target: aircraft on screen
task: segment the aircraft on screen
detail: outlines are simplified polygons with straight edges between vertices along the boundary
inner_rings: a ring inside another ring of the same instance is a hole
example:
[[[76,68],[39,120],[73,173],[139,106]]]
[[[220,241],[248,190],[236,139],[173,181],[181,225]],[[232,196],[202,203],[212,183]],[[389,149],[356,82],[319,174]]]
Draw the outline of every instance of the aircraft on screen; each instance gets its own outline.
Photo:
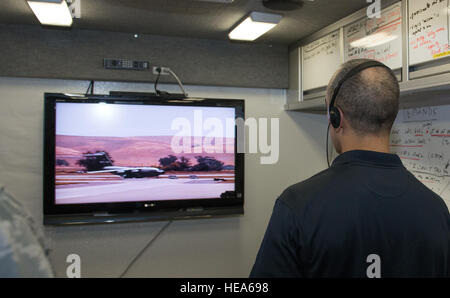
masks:
[[[124,178],[136,178],[153,177],[158,176],[165,173],[165,171],[158,168],[152,167],[132,167],[114,166],[113,163],[109,157],[105,152],[96,152],[98,153],[83,154],[84,157],[96,159],[98,163],[102,166],[102,170],[90,171],[85,172],[89,174],[104,173],[111,173],[120,176]]]

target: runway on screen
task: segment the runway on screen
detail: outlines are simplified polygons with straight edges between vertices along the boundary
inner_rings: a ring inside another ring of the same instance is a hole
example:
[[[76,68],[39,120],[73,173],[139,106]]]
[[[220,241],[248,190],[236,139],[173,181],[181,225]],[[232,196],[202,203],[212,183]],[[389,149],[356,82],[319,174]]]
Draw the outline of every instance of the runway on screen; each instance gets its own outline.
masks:
[[[55,194],[56,204],[104,203],[111,202],[173,200],[180,199],[201,199],[218,198],[222,192],[234,190],[234,183],[229,183],[234,181],[234,175],[219,175],[229,181],[216,181],[212,178],[195,179],[185,178],[172,179],[162,178],[125,179],[115,176],[110,177],[98,176],[92,176],[88,177],[80,175],[81,176],[71,176],[69,181],[68,176],[56,177],[57,183],[64,183],[70,181],[70,184],[56,186]]]

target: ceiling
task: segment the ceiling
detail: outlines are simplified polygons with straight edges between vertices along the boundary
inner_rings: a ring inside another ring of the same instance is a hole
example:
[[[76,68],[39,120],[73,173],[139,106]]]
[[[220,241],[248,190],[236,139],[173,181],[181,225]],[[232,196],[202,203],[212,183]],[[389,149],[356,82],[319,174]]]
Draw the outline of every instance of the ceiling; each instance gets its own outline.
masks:
[[[208,39],[227,40],[227,35],[231,27],[247,15],[250,11],[275,12],[264,7],[261,0],[235,0],[231,3],[223,3],[205,2],[197,0],[81,0],[81,19],[74,20],[73,28],[84,29],[159,35]],[[285,12],[277,12],[284,16],[279,25],[258,39],[257,43],[268,43],[289,45],[311,34],[368,5],[366,0],[316,0],[312,2],[305,1],[303,8],[295,11]],[[17,24],[34,24],[38,27],[39,23],[32,13],[25,0],[0,0],[0,23]]]

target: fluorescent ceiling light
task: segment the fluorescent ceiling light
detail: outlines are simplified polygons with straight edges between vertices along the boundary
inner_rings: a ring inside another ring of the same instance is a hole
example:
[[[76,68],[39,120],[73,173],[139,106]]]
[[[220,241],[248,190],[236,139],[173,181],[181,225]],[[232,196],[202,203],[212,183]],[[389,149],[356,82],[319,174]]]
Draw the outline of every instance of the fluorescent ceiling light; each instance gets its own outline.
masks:
[[[267,13],[253,12],[239,24],[228,35],[230,39],[239,40],[252,41],[256,39],[270,30],[277,25],[280,21],[282,17],[281,15]]]
[[[28,4],[42,25],[62,26],[71,27],[73,20],[69,8],[65,0],[29,0]]]
[[[196,0],[194,1],[204,2],[219,3],[231,3],[235,0]]]

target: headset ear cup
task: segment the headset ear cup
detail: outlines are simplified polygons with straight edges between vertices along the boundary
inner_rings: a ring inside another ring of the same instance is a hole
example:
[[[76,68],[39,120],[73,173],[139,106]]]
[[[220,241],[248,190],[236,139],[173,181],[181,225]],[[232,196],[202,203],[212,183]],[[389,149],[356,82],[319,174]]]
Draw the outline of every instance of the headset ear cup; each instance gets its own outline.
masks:
[[[332,107],[330,110],[329,114],[330,116],[330,122],[333,127],[336,128],[340,127],[341,117],[340,112],[336,107]]]

